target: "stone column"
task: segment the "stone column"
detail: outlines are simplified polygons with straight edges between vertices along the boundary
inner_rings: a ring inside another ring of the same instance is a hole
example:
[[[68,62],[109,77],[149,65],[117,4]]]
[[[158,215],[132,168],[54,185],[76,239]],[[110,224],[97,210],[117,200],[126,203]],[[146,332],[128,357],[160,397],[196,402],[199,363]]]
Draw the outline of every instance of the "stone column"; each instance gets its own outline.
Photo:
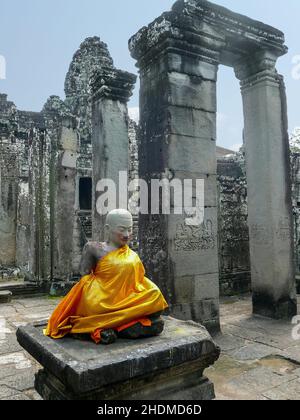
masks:
[[[46,286],[50,279],[51,275],[51,258],[50,235],[50,193],[49,186],[50,178],[51,140],[47,132],[42,119],[38,128],[31,129],[29,141],[29,166],[30,170],[29,175],[29,195],[31,199],[29,204],[30,226],[30,237],[28,267],[28,271],[33,274],[35,281]]]
[[[93,148],[93,234],[94,240],[103,240],[103,229],[105,217],[99,214],[99,209],[98,200],[101,193],[97,191],[98,182],[105,178],[113,181],[117,188],[116,205],[112,207],[124,207],[124,203],[119,203],[119,172],[124,171],[128,173],[128,149],[129,145],[128,134],[128,114],[127,103],[132,93],[133,88],[136,81],[136,76],[129,73],[111,68],[107,68],[100,71],[96,71],[93,76],[91,81],[92,97],[92,126],[93,132],[92,136]]]
[[[16,260],[16,229],[18,194],[18,183],[19,185],[18,172],[18,150],[16,146],[9,143],[9,141],[2,141],[0,136],[0,239],[0,265],[14,265]]]
[[[52,237],[52,282],[59,280],[68,281],[73,273],[78,273],[78,264],[73,264],[74,254],[74,242],[81,240],[74,235],[76,219],[75,214],[76,185],[77,165],[79,146],[78,137],[77,122],[75,118],[67,115],[61,117],[59,122],[60,126],[59,135],[57,139],[57,148],[52,166],[53,176],[51,187],[53,196],[52,209],[52,222],[53,226]]]
[[[244,110],[247,171],[250,239],[251,267],[253,295],[253,308],[255,314],[276,318],[289,318],[295,315],[297,311],[295,288],[293,225],[291,194],[290,161],[289,144],[287,128],[287,114],[285,92],[283,78],[277,73],[275,66],[277,57],[271,53],[264,52],[251,57],[250,61],[241,63],[236,69],[237,76],[241,81]]]
[[[139,233],[140,255],[146,267],[147,275],[160,287],[169,303],[172,315],[183,320],[192,319],[202,323],[211,331],[219,329],[219,280],[217,234],[217,220],[216,145],[216,85],[218,62],[218,54],[208,50],[202,50],[197,46],[186,43],[182,45],[170,36],[170,27],[160,24],[162,42],[151,49],[157,25],[153,24],[133,37],[130,42],[131,53],[138,61],[141,81],[140,98],[140,128],[141,136],[139,176],[148,182],[149,202],[149,214],[140,214]],[[154,200],[150,185],[152,179],[175,181],[192,180],[195,186],[197,178],[205,181],[205,203],[204,222],[197,226],[188,226],[186,213],[175,214],[179,209],[171,198],[171,214],[151,214],[151,204]]]

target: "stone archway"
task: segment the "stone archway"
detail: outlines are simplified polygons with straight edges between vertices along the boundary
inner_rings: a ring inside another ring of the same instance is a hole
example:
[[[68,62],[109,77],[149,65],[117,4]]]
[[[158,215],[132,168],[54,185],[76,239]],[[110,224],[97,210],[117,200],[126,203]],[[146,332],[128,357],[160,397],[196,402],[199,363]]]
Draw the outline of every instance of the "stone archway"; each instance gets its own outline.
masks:
[[[141,143],[139,176],[149,181],[153,178],[161,178],[168,170],[178,179],[205,179],[205,220],[200,230],[187,228],[184,223],[184,215],[141,215],[140,220],[140,252],[152,277],[160,286],[168,297],[174,315],[180,318],[200,321],[212,331],[219,329],[219,276],[217,238],[218,234],[216,194],[217,190],[216,171],[216,88],[218,65],[232,66],[241,82],[245,120],[245,135],[249,197],[249,216],[253,302],[254,313],[277,318],[292,317],[297,312],[293,255],[293,238],[286,100],[283,78],[276,71],[276,60],[287,52],[283,33],[276,29],[203,0],[178,0],[170,12],[165,13],[130,39],[129,46],[133,58],[137,60],[141,79],[140,102]]]

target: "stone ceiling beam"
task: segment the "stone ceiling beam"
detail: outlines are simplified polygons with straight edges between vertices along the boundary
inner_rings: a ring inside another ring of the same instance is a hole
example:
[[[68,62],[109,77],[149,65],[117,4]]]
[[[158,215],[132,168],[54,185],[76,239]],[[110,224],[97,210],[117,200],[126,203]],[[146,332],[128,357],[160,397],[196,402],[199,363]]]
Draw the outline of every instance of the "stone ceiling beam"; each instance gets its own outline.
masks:
[[[129,40],[129,47],[132,57],[139,61],[142,66],[160,51],[168,49],[173,52],[177,49],[184,51],[186,55],[195,54],[204,55],[209,62],[234,66],[237,59],[268,50],[277,58],[287,53],[284,34],[279,30],[263,23],[233,12],[227,9],[204,0],[179,0],[174,5],[171,11],[164,13],[147,27],[144,27]]]

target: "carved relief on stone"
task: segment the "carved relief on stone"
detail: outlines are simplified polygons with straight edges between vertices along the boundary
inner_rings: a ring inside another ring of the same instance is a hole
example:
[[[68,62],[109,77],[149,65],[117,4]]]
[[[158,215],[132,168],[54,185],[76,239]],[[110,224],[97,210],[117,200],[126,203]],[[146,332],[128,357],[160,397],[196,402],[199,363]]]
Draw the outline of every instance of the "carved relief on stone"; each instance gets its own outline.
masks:
[[[216,235],[213,228],[213,224],[212,220],[208,219],[198,226],[187,226],[184,222],[178,223],[176,229],[176,233],[174,241],[175,251],[193,251],[215,249],[217,240]]]
[[[289,218],[281,218],[279,221],[277,231],[276,229],[276,234],[277,238],[283,241],[289,241],[291,237],[291,224]]]
[[[252,224],[250,227],[251,237],[252,241],[256,243],[254,244],[261,245],[268,245],[272,239],[272,233],[270,229],[266,226],[262,224]]]
[[[165,220],[159,215],[153,215],[148,218],[144,216],[140,222],[139,229],[139,245],[140,243],[139,251],[140,257],[145,266],[147,275],[160,287],[169,302],[173,300],[174,296],[174,292],[172,280],[173,279],[172,270],[168,262],[168,249],[167,244],[168,242],[166,232]]]

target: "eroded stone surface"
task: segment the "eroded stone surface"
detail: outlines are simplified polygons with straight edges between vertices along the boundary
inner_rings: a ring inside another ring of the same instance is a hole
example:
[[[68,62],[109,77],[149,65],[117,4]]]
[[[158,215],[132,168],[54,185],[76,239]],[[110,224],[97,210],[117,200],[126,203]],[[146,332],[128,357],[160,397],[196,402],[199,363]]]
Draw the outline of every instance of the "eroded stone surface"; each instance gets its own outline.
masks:
[[[33,388],[34,380],[34,375],[38,369],[38,365],[35,360],[28,355],[17,342],[16,333],[17,326],[29,324],[30,318],[41,319],[42,314],[47,319],[59,300],[40,298],[29,298],[27,299],[14,300],[10,303],[1,305],[0,310],[0,399],[22,400],[37,399],[41,399]]]
[[[202,374],[204,369],[215,362],[219,356],[219,350],[215,345],[205,328],[191,321],[187,322],[164,316],[165,328],[161,335],[145,339],[130,340],[126,339],[119,339],[108,347],[95,345],[93,341],[78,341],[67,337],[61,340],[53,340],[42,333],[43,326],[35,326],[20,327],[17,332],[18,341],[27,351],[43,365],[44,370],[39,372],[36,383],[36,388],[45,399],[90,399],[97,397],[101,399],[124,399],[129,398],[144,399],[159,399],[169,397],[183,399],[193,395],[201,399],[213,399],[212,386]],[[62,391],[58,392],[53,391],[55,382],[61,383]]]
[[[277,321],[251,315],[251,298],[230,298],[222,300],[221,309],[222,333],[214,338],[216,342],[222,349],[222,355],[216,364],[206,372],[215,385],[217,399],[234,400],[263,400],[272,399],[276,400],[299,399],[300,395],[298,384],[299,379],[300,353],[300,340],[293,339],[292,334],[293,325],[289,322]],[[291,384],[291,393],[288,392]]]

